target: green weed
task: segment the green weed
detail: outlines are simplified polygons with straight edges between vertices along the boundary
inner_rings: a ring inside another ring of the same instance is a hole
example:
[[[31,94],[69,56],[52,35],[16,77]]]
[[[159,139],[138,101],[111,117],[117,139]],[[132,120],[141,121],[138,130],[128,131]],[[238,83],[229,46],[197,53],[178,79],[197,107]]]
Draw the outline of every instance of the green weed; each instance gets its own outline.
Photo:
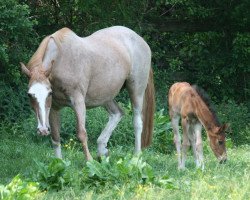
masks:
[[[70,174],[70,170],[69,166],[71,165],[70,161],[65,161],[61,159],[57,158],[52,158],[48,165],[41,162],[36,161],[37,168],[35,172],[33,172],[33,175],[32,180],[33,180],[39,183],[41,189],[44,190],[48,190],[52,189],[59,190],[63,188],[64,186],[68,185],[72,182],[72,178]]]
[[[39,189],[39,184],[36,182],[28,182],[24,180],[21,179],[20,175],[16,175],[9,184],[5,186],[4,185],[0,185],[0,199],[5,200],[14,200],[12,199],[21,200],[28,200],[35,199],[39,197],[41,198],[43,194],[42,193]]]

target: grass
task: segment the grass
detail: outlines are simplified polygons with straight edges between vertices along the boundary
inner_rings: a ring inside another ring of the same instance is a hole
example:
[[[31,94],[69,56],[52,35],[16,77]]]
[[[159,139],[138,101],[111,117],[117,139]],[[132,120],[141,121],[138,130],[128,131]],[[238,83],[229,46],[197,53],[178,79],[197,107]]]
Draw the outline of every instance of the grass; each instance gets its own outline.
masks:
[[[126,116],[123,120],[112,137],[110,148],[110,158],[109,169],[113,172],[112,177],[101,173],[99,177],[97,175],[90,177],[85,173],[87,166],[79,143],[72,132],[75,131],[74,122],[63,122],[63,127],[67,126],[67,133],[64,132],[63,149],[64,159],[71,164],[63,166],[59,171],[53,172],[54,168],[50,173],[59,177],[56,181],[64,183],[63,187],[49,188],[41,191],[38,199],[150,199],[236,199],[250,199],[250,145],[245,145],[229,148],[228,153],[229,161],[225,164],[219,164],[205,141],[205,171],[195,169],[191,152],[188,158],[187,167],[186,171],[178,171],[175,152],[169,153],[173,146],[170,140],[162,141],[156,138],[154,143],[151,148],[144,150],[141,157],[146,164],[150,166],[153,173],[153,179],[144,184],[133,174],[133,170],[127,173],[132,173],[132,176],[121,176],[117,163],[120,159],[125,160],[128,154],[132,154],[133,150],[133,130],[131,126],[131,117]],[[22,123],[16,124],[2,123],[0,126],[0,161],[1,165],[0,170],[0,184],[7,185],[18,173],[23,181],[39,181],[38,174],[48,173],[46,168],[53,159],[54,152],[52,150],[49,138],[41,138],[33,134],[36,124],[35,119],[31,118]],[[98,109],[88,112],[88,130],[91,130],[93,134],[90,138],[89,144],[92,153],[95,158],[96,152],[96,140],[101,129],[107,118],[102,109]],[[164,143],[168,148],[161,152],[160,149],[154,147],[163,145]],[[70,116],[72,113],[65,111],[64,115]],[[162,184],[155,178],[160,178]],[[157,123],[156,127],[158,132],[159,125]],[[169,137],[173,137],[168,131]],[[44,165],[39,167],[37,163]],[[160,137],[156,133],[155,137]],[[105,166],[101,163],[100,167]],[[68,180],[69,184],[65,184]]]

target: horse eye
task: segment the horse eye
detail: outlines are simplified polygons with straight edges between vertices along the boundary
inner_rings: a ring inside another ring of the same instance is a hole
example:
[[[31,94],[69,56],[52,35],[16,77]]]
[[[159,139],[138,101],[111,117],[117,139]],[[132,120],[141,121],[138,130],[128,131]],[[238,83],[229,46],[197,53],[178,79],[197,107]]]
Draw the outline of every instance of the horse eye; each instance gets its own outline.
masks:
[[[33,98],[33,95],[29,93],[28,92],[28,96],[29,98]]]
[[[222,145],[224,142],[225,141],[218,141],[219,145]]]
[[[49,96],[51,96],[53,92],[51,90],[49,93]]]

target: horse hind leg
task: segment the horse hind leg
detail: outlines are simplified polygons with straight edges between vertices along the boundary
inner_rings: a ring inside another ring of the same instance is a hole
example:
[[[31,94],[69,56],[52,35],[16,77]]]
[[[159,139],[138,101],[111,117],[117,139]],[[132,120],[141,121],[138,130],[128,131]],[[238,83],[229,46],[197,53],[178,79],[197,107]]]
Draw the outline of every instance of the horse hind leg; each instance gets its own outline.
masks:
[[[128,84],[128,89],[131,102],[133,110],[133,123],[135,131],[135,148],[134,153],[137,154],[140,152],[141,152],[141,145],[142,141],[141,141],[143,126],[142,115],[143,103],[144,97],[144,93],[145,90],[139,90],[142,91],[144,92],[136,92],[136,91],[140,91],[135,89],[137,88],[135,87],[129,87],[133,84],[129,85]],[[135,86],[134,84],[133,86]],[[145,87],[146,89],[146,86]]]
[[[203,171],[204,169],[203,153],[202,138],[202,125],[200,123],[196,123],[194,126],[194,132],[196,140],[195,143],[196,159],[196,165],[197,167],[202,169]]]
[[[178,168],[181,168],[181,139],[179,131],[179,123],[180,117],[179,115],[173,116],[171,115],[173,114],[170,114],[171,118],[171,122],[174,134],[174,141],[176,148],[177,154],[178,164]]]
[[[193,154],[196,165],[197,165],[198,161],[196,147],[196,141],[197,139],[195,134],[195,130],[194,126],[196,126],[192,123],[190,123],[188,134],[189,141],[191,142],[191,146],[193,151]]]
[[[182,118],[181,124],[182,123],[183,134],[182,151],[182,158],[181,167],[180,165],[179,169],[185,169],[185,163],[187,155],[187,152],[190,146],[189,137],[188,138],[190,124],[188,122],[187,118],[183,117]]]
[[[143,100],[143,96],[141,97],[137,97],[135,101],[135,102],[131,103],[133,104],[133,123],[135,130],[135,148],[134,153],[137,154],[140,152],[141,152],[141,139],[143,127],[142,114]],[[138,103],[135,103],[136,102]]]
[[[146,86],[145,84],[145,88],[143,90],[139,90],[134,86],[139,85],[135,82],[137,81],[131,81],[127,80],[126,85],[126,86],[128,90],[132,106],[133,112],[133,123],[135,134],[135,146],[134,153],[137,154],[140,152],[141,152],[141,142],[142,144],[141,138],[143,127],[142,114],[144,95]],[[144,91],[142,92],[136,92],[138,91]]]
[[[201,168],[203,171],[204,167],[203,158],[202,139],[201,132],[202,127],[200,123],[199,122],[195,122],[191,124],[189,134],[189,139],[191,142],[192,147],[194,156],[195,162],[197,168]]]
[[[97,140],[98,146],[98,155],[99,157],[104,156],[108,156],[108,152],[107,145],[109,139],[112,134],[113,130],[114,130],[121,119],[123,114],[122,110],[117,103],[113,100],[111,101],[105,105],[105,108],[109,114],[109,120],[106,126],[100,135]]]

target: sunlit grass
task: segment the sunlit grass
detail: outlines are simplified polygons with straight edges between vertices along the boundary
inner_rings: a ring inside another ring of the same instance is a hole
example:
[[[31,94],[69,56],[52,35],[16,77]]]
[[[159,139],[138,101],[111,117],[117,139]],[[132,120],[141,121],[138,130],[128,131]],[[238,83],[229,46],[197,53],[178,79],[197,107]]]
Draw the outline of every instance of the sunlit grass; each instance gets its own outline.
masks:
[[[207,142],[204,143],[205,168],[204,172],[195,168],[192,155],[190,154],[187,161],[187,169],[183,171],[177,171],[177,161],[175,152],[168,154],[158,148],[154,148],[157,144],[161,145],[165,144],[168,151],[172,150],[173,146],[172,142],[157,139],[151,148],[144,150],[142,157],[152,168],[155,176],[161,177],[165,176],[174,184],[174,188],[167,189],[151,182],[147,184],[136,184],[131,186],[134,180],[124,182],[124,184],[114,185],[111,181],[99,187],[93,185],[83,184],[82,170],[86,167],[86,162],[80,144],[75,136],[75,126],[73,121],[71,125],[69,121],[63,123],[68,125],[67,134],[62,144],[63,156],[65,160],[70,161],[71,164],[68,169],[71,177],[74,181],[73,185],[66,186],[59,190],[49,190],[44,192],[43,199],[148,199],[216,199],[220,200],[227,199],[250,199],[250,145],[235,147],[231,146],[228,150],[228,162],[224,164],[219,164],[207,144]],[[6,185],[19,173],[24,179],[32,177],[30,174],[38,173],[36,162],[49,163],[54,155],[49,138],[41,138],[33,134],[36,122],[31,118],[20,124],[1,124],[0,129],[0,184]],[[131,124],[131,116],[125,116],[112,138],[112,145],[110,145],[110,159],[124,158],[128,154],[133,153],[133,130]],[[102,108],[88,112],[88,116],[89,123],[88,127],[93,135],[90,137],[89,144],[92,154],[96,159],[96,140],[98,135],[107,119],[105,112]],[[95,128],[95,119],[100,119]],[[129,141],[124,141],[127,135]],[[156,133],[155,137],[159,137]]]

